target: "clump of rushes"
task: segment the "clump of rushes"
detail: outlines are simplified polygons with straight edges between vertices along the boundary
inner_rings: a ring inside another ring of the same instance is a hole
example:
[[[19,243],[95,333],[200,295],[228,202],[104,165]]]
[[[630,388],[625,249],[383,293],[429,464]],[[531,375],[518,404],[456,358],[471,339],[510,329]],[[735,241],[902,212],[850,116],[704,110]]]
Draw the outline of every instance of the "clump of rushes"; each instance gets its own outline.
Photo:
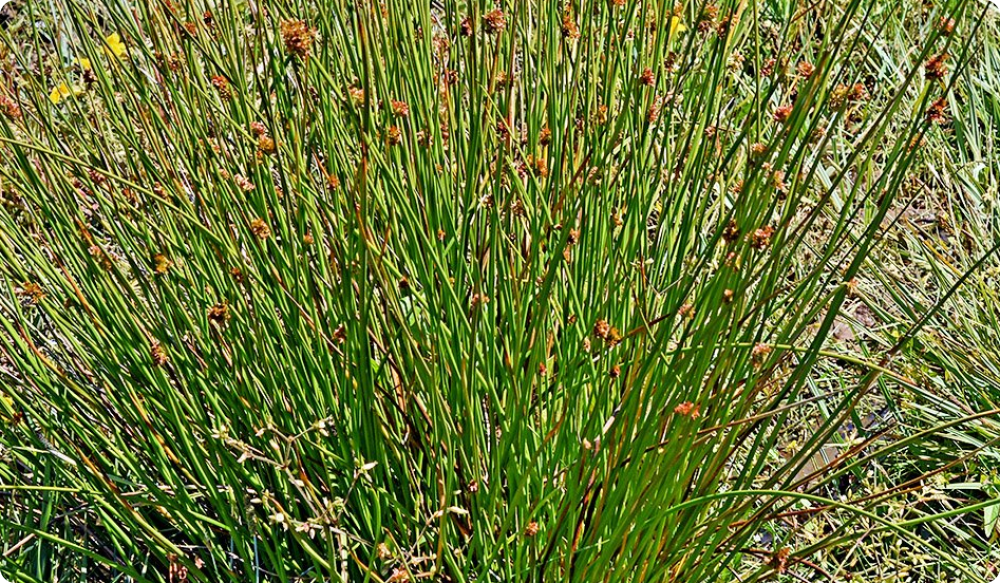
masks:
[[[760,582],[771,578],[848,580],[858,539],[879,533],[899,538],[866,552],[874,562],[908,548],[953,580],[977,581],[983,570],[958,556],[988,546],[978,533],[935,546],[927,541],[984,508],[913,491],[920,475],[866,482],[916,437],[843,448],[841,426],[885,392],[926,390],[895,368],[891,343],[864,343],[861,355],[826,337],[864,295],[846,289],[892,241],[883,231],[901,212],[900,193],[920,156],[910,153],[952,104],[978,22],[959,0],[907,8],[849,0],[786,10],[742,1],[477,3],[431,14],[429,3],[233,1],[205,10],[172,2],[104,1],[92,12],[69,0],[24,0],[25,14],[56,15],[61,21],[0,31],[6,62],[0,101],[0,382],[23,422],[0,422],[0,545],[22,581],[128,580],[137,582],[380,581]],[[805,469],[829,442],[844,455],[814,477]],[[954,488],[978,480],[955,463]],[[92,78],[65,58],[90,57]],[[884,44],[887,38],[920,39],[903,50]],[[782,447],[792,433],[807,435],[790,454]],[[910,505],[905,513],[882,511],[887,499]],[[926,314],[931,301],[895,313]]]

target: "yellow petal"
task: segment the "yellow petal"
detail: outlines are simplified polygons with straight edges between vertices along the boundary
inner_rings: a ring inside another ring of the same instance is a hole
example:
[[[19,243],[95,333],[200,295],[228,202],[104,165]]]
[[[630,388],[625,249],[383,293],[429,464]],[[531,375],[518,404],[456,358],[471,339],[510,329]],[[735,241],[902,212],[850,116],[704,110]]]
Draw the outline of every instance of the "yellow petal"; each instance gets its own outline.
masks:
[[[78,62],[83,70],[88,70],[92,69],[92,65],[89,59],[85,58],[80,58],[79,57]]]
[[[673,36],[678,33],[683,32],[687,30],[686,26],[681,22],[680,18],[676,16],[672,16],[670,24],[670,35]]]
[[[106,46],[104,49],[105,54],[109,56],[122,57],[126,52],[126,46],[118,33],[114,33],[105,38]]]
[[[13,399],[5,395],[1,395],[3,396],[0,396],[0,400],[1,400],[8,405],[6,406],[13,407],[14,403]]]
[[[64,83],[62,83],[53,89],[49,96],[50,100],[53,104],[57,104],[61,101],[63,97],[70,95],[70,88]]]

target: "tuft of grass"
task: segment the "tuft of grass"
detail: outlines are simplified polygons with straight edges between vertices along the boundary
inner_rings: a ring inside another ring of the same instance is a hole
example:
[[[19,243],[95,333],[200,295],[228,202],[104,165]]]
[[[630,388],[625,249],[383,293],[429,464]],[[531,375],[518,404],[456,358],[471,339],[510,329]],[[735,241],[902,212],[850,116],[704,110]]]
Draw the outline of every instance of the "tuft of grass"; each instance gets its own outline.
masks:
[[[938,101],[953,95],[981,21],[965,0],[950,0],[921,13],[879,2],[604,2],[445,3],[443,11],[405,2],[44,2],[26,1],[21,36],[3,35],[13,78],[1,94],[0,345],[4,397],[0,403],[0,526],[5,572],[16,581],[107,579],[138,581],[720,581],[845,576],[851,547],[883,536],[935,558],[948,577],[983,581],[984,568],[944,549],[920,529],[993,508],[989,500],[897,516],[885,505],[956,456],[863,495],[840,485],[887,455],[982,417],[973,413],[890,443],[873,436],[818,464],[815,460],[883,387],[910,384],[889,364],[927,320],[914,311],[900,340],[860,357],[828,343],[840,313],[892,222]],[[876,50],[895,18],[912,18],[920,39],[891,60]],[[816,382],[831,361],[855,368],[834,388]],[[780,445],[791,422],[817,420],[795,448]],[[839,569],[830,574],[815,560],[825,556]]]

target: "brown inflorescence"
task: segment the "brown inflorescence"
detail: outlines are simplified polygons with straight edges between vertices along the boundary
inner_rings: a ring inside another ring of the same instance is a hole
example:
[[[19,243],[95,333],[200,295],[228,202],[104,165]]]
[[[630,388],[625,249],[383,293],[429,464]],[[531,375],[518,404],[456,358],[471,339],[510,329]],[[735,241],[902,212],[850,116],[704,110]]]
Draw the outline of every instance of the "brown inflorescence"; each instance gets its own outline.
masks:
[[[305,59],[309,54],[312,45],[317,35],[316,30],[308,26],[304,20],[298,19],[290,19],[288,20],[283,20],[280,25],[280,31],[286,50],[291,54],[301,59]]]

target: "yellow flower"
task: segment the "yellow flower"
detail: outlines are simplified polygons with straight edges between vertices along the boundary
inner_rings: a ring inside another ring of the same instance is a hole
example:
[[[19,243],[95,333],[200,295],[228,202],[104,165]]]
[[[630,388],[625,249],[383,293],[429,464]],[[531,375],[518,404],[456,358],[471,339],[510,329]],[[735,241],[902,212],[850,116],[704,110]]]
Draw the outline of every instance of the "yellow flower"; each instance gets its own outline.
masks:
[[[70,95],[71,91],[65,82],[61,84],[53,89],[49,96],[50,100],[53,104],[57,104],[66,96]]]
[[[686,26],[683,24],[678,16],[672,16],[670,23],[670,37],[674,37],[677,33],[681,33],[687,30]]]
[[[65,98],[72,94],[72,95],[77,96],[81,95],[85,91],[81,88],[78,87],[70,88],[65,82],[60,84],[52,90],[49,96],[50,100],[53,104],[57,104]]]
[[[127,50],[125,44],[118,33],[114,33],[104,39],[107,46],[104,49],[105,54],[108,56],[120,57],[126,54]]]
[[[14,406],[14,402],[13,399],[6,395],[0,395],[0,400],[2,400],[7,406],[12,408]]]
[[[82,57],[78,59],[78,62],[81,68],[85,70],[89,70],[92,69],[92,65],[90,60]]]

